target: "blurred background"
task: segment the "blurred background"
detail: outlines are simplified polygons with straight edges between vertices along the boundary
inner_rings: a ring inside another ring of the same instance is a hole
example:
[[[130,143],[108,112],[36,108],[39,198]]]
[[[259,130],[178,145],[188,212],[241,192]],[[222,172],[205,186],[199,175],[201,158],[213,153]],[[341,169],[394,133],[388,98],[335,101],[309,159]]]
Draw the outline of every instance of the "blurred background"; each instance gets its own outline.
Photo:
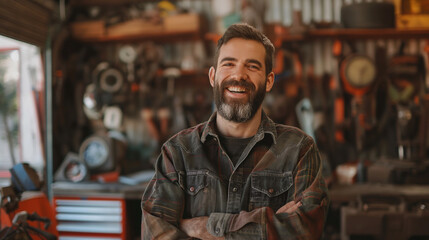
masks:
[[[214,109],[211,87],[207,75],[213,60],[216,43],[227,27],[238,22],[247,22],[265,33],[276,46],[274,71],[276,75],[274,88],[266,97],[263,108],[275,122],[299,127],[315,139],[323,160],[325,178],[330,190],[331,203],[323,239],[429,239],[429,160],[429,77],[428,73],[429,33],[429,0],[360,1],[356,0],[203,0],[5,0],[0,2],[0,175],[2,186],[2,206],[11,220],[25,207],[24,200],[37,210],[40,204],[47,204],[52,209],[47,213],[38,213],[54,222],[49,232],[64,239],[140,239],[140,199],[146,183],[153,175],[153,165],[163,142],[179,131],[207,120]],[[16,181],[35,183],[35,175],[26,167],[10,170],[21,163],[28,163],[42,181],[32,187],[16,188]],[[28,193],[37,191],[45,197],[41,200]],[[19,225],[27,222],[15,220]]]

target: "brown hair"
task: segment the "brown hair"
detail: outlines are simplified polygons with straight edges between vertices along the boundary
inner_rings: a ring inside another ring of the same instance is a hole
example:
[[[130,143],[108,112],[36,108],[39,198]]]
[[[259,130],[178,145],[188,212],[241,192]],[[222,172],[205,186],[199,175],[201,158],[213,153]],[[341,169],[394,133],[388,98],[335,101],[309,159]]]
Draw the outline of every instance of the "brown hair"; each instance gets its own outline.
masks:
[[[230,26],[223,35],[218,42],[215,55],[215,59],[214,67],[217,68],[217,60],[218,62],[220,48],[230,40],[234,38],[240,38],[248,40],[252,40],[256,41],[260,43],[264,46],[266,54],[265,58],[266,76],[272,71],[273,65],[274,53],[275,49],[273,45],[269,39],[262,33],[255,28],[250,25],[246,23],[238,23]]]

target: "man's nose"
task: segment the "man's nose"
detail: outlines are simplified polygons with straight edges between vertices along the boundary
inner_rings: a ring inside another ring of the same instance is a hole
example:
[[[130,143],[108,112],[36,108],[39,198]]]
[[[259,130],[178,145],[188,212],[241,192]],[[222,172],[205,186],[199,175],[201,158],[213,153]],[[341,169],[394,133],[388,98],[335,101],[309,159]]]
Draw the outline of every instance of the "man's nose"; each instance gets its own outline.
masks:
[[[234,71],[233,75],[236,80],[241,81],[241,80],[244,81],[248,80],[248,75],[246,67],[242,64],[237,64],[234,69]]]

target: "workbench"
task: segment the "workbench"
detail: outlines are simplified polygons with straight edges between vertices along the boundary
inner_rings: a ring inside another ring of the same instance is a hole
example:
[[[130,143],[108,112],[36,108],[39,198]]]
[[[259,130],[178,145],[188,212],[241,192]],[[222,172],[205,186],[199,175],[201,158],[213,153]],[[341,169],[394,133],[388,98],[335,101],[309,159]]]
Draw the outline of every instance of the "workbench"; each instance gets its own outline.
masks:
[[[393,240],[398,239],[410,239],[414,237],[429,239],[429,229],[427,224],[429,221],[429,185],[401,185],[365,183],[366,184],[340,185],[336,185],[332,186],[329,192],[331,200],[330,209],[331,216],[327,217],[333,222],[338,221],[342,240],[346,240],[355,237],[370,239],[388,239]]]

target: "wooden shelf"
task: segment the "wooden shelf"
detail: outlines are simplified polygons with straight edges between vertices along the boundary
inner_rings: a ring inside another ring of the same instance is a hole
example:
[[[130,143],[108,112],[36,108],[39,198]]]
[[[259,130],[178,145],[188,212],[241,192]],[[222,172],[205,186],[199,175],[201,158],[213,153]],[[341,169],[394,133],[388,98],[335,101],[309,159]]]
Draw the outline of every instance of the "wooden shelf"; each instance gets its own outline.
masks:
[[[164,43],[168,42],[189,41],[204,40],[204,32],[206,24],[204,19],[200,15],[193,13],[184,14],[170,15],[163,18],[161,22],[155,23],[149,21],[141,18],[132,19],[112,25],[106,25],[104,20],[83,21],[70,23],[70,28],[72,36],[76,39],[83,42],[94,42],[98,43],[107,42],[127,42],[151,40]]]
[[[399,39],[422,38],[429,38],[429,28],[421,29],[391,29],[312,29],[307,32],[303,34],[288,34],[288,30],[284,30],[280,35],[280,39],[284,42],[305,41],[309,41],[317,39],[332,39],[345,40],[368,39]]]
[[[351,39],[358,39],[356,38],[365,39],[371,39],[394,38],[398,39],[411,38],[429,38],[429,29],[320,29],[309,31],[308,38],[328,38]]]
[[[144,3],[156,3],[160,1],[158,0],[119,0],[121,1],[115,0],[70,0],[69,3],[74,6],[116,6],[129,4]]]
[[[190,41],[194,41],[198,40],[203,39],[200,31],[159,31],[161,32],[143,33],[135,34],[131,34],[124,36],[104,36],[98,37],[78,38],[74,38],[82,42],[88,42],[88,43],[92,42],[96,43],[111,42],[129,42],[144,41],[149,40],[166,43],[170,42]]]

